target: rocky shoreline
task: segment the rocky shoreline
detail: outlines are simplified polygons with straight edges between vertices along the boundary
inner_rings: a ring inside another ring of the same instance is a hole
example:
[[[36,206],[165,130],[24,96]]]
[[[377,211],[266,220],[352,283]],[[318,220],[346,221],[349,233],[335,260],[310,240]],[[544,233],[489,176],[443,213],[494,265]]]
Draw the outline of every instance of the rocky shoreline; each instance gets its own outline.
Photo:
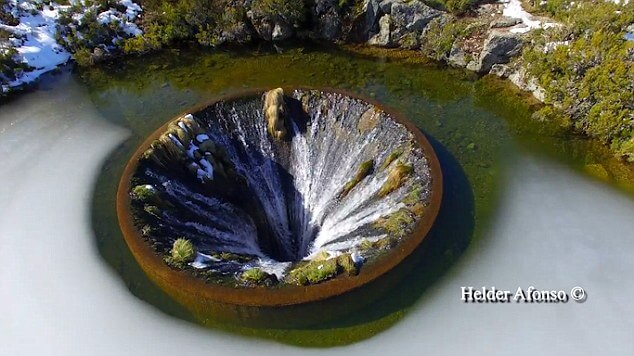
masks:
[[[634,4],[607,1],[595,3],[589,1],[556,3],[532,0],[501,0],[494,2],[439,0],[209,0],[193,3],[187,1],[144,3],[142,7],[130,0],[78,0],[69,5],[59,5],[53,2],[40,10],[30,2],[4,1],[0,32],[9,33],[9,43],[28,44],[32,37],[56,38],[51,45],[58,61],[29,69],[31,59],[42,62],[37,56],[29,56],[30,46],[17,49],[18,55],[4,48],[5,40],[0,39],[0,82],[4,93],[17,90],[71,56],[79,65],[90,65],[128,55],[138,55],[185,43],[214,47],[267,41],[275,46],[289,40],[308,41],[341,45],[356,44],[370,47],[411,51],[413,57],[427,58],[482,75],[492,74],[509,81],[547,106],[535,115],[541,119],[555,121],[603,142],[619,157],[634,163]],[[31,21],[39,17],[58,23],[31,33],[6,25],[6,21]],[[523,8],[528,6],[532,12],[549,15],[560,20],[532,15]]]
[[[263,41],[279,42],[292,39],[319,41],[340,44],[363,44],[374,47],[406,49],[445,63],[483,74],[491,73],[510,80],[521,89],[529,91],[540,101],[544,100],[543,90],[527,77],[520,64],[506,65],[520,53],[525,37],[525,30],[513,31],[519,29],[534,29],[521,12],[510,13],[518,17],[504,15],[507,8],[519,0],[479,5],[469,15],[458,17],[448,12],[432,8],[419,0],[366,0],[358,1],[312,0],[307,2],[304,9],[291,9],[287,12],[271,12],[269,7],[259,6],[252,0],[230,0],[226,23],[214,29],[209,45],[216,46]],[[56,31],[51,29],[50,37],[55,36],[80,64],[90,64],[112,59],[124,54],[125,50],[113,44],[125,40],[126,31],[110,32],[89,46],[87,52],[77,48],[70,36],[83,37],[80,31],[82,18],[94,12],[100,23],[107,24],[103,19],[107,15],[121,13],[116,11],[98,7],[87,2],[84,7],[71,7],[52,3],[38,15],[36,7],[28,8],[29,12],[26,16],[40,16],[50,18],[49,22],[59,20],[66,10],[70,20],[58,21]],[[12,76],[13,80],[3,91],[9,91],[9,86],[19,90],[22,84],[34,81],[39,74],[65,63],[67,59],[59,45],[55,45],[54,51],[62,60],[40,69],[37,64],[32,66],[36,75],[32,75],[22,67]],[[433,43],[435,32],[465,20],[470,33],[451,42],[447,52],[440,50]],[[128,31],[129,39],[144,38],[142,9],[130,1],[120,1],[123,7],[134,8],[133,16],[125,19],[136,31]],[[20,4],[10,9],[15,17],[24,16],[25,4]],[[10,32],[18,33],[6,25],[2,26]],[[240,9],[246,10],[242,16],[237,13]],[[23,58],[24,62],[30,66],[29,59]],[[26,78],[20,82],[21,75]],[[33,33],[33,38],[40,35]]]

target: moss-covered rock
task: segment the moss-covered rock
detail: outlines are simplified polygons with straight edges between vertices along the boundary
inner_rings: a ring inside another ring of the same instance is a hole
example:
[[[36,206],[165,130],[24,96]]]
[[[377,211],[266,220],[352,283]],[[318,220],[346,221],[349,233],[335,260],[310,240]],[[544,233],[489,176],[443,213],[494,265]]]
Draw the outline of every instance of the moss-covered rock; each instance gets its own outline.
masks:
[[[415,219],[415,216],[413,212],[406,208],[402,208],[397,211],[386,217],[381,218],[377,220],[374,224],[375,228],[384,230],[384,231],[393,236],[400,237],[407,235],[407,229],[411,226]]]
[[[350,253],[346,253],[341,255],[337,257],[337,263],[344,272],[351,276],[353,275],[357,275],[359,271],[357,266],[354,261],[351,254]]]
[[[282,140],[286,138],[287,132],[285,120],[286,111],[287,111],[284,99],[284,93],[282,88],[278,88],[269,91],[264,94],[264,101],[263,110],[267,124],[267,131],[272,137],[278,140]]]
[[[362,163],[357,170],[354,177],[349,181],[345,184],[340,194],[339,193],[339,198],[343,198],[360,182],[366,177],[373,173],[372,172],[374,167],[374,160],[369,160]]]
[[[379,169],[381,171],[382,171],[389,167],[391,163],[395,161],[397,159],[403,154],[403,150],[399,149],[395,150],[389,154],[381,165]]]
[[[376,251],[387,250],[397,245],[397,239],[391,236],[388,236],[373,242],[367,239],[365,239],[359,243],[359,249],[362,251],[369,251],[378,250]]]
[[[413,167],[407,164],[399,163],[390,170],[387,180],[381,188],[379,192],[379,196],[383,197],[389,194],[397,189],[404,183],[406,179],[413,171]]]
[[[300,285],[315,284],[325,281],[334,277],[338,274],[339,266],[336,258],[323,261],[311,261],[290,271],[287,278],[289,283]]]
[[[418,184],[413,185],[412,189],[408,195],[403,199],[403,203],[408,205],[415,204],[421,201],[423,192],[423,188],[420,184],[416,183]]]

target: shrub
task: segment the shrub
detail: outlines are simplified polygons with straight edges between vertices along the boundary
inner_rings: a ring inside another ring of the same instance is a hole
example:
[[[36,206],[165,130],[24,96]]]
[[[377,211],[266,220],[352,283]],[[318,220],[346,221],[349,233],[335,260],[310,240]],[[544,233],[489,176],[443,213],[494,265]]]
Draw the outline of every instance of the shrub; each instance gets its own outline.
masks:
[[[297,26],[304,21],[306,13],[306,8],[303,0],[254,0],[252,4],[252,10],[264,16],[272,18],[276,17],[280,17],[289,24]]]
[[[428,25],[426,29],[425,34],[422,39],[421,50],[426,56],[438,61],[442,61],[447,59],[455,41],[467,35],[466,30],[467,26],[467,22],[462,20],[452,19],[448,20],[442,17],[439,17],[432,20]]]
[[[532,38],[532,46],[526,48],[522,54],[523,62],[527,64],[529,73],[538,79],[539,84],[545,89],[547,102],[556,105],[557,110],[548,107],[541,110],[536,116],[547,119],[559,116],[579,131],[597,138],[610,145],[616,154],[629,160],[632,152],[630,141],[634,131],[634,63],[633,59],[634,42],[624,40],[625,28],[634,21],[634,2],[622,6],[607,2],[593,3],[584,1],[571,8],[568,2],[560,2],[558,7],[552,5],[547,10],[567,24],[562,28],[536,32]],[[550,50],[545,50],[547,43],[559,43],[569,41]]]
[[[453,14],[460,15],[465,13],[473,6],[479,1],[476,0],[444,0],[444,5],[447,10]]]

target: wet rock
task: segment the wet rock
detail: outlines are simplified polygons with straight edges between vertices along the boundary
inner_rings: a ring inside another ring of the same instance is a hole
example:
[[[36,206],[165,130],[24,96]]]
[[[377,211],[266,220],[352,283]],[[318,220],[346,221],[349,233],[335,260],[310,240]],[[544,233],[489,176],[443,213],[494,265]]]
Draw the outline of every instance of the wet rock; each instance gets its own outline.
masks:
[[[494,64],[501,64],[508,63],[512,57],[516,56],[520,52],[522,45],[522,41],[520,35],[508,32],[497,31],[493,31],[485,41],[483,48],[478,61],[478,65],[475,71],[482,73],[488,73]]]

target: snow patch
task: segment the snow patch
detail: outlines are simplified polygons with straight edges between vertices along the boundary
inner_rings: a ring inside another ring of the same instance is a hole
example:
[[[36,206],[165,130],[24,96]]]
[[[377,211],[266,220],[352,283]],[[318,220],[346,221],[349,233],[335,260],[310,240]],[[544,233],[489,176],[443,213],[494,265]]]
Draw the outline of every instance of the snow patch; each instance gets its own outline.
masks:
[[[520,0],[502,0],[503,8],[502,15],[508,17],[520,19],[521,23],[512,27],[509,32],[516,33],[525,33],[535,29],[542,28],[546,29],[558,26],[558,24],[549,22],[543,23],[532,15],[523,9],[522,5]]]

